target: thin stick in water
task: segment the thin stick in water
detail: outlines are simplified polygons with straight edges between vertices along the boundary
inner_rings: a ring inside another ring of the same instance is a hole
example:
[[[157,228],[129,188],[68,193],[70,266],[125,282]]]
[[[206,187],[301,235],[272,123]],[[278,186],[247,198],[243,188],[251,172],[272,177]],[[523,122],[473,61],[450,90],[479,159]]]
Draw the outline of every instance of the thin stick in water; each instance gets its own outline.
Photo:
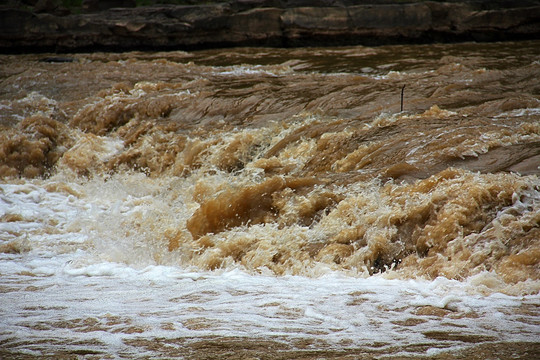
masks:
[[[401,106],[400,111],[403,112],[403,107],[404,91],[405,86],[404,84],[401,90]]]

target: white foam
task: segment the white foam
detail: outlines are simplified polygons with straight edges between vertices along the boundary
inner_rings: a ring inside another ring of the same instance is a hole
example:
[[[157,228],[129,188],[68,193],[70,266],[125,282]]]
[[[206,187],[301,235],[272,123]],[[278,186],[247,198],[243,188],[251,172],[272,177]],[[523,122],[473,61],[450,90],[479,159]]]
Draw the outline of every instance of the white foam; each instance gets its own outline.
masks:
[[[329,275],[317,279],[289,276],[285,277],[255,276],[236,270],[219,273],[203,273],[185,272],[177,267],[153,266],[138,270],[119,263],[100,263],[78,268],[65,265],[60,272],[54,270],[59,264],[51,259],[46,265],[34,260],[25,264],[34,277],[23,279],[10,271],[2,282],[17,278],[17,290],[3,294],[3,307],[0,311],[0,320],[5,326],[2,334],[14,335],[24,329],[26,339],[36,341],[53,337],[60,339],[98,340],[103,344],[95,350],[117,353],[120,348],[133,354],[138,353],[136,348],[126,349],[122,341],[141,336],[147,338],[188,338],[212,335],[229,336],[285,336],[291,338],[318,337],[332,344],[346,340],[357,346],[368,346],[374,342],[390,345],[430,342],[422,335],[422,331],[460,331],[464,328],[477,335],[504,337],[508,340],[534,341],[538,333],[538,326],[527,325],[501,312],[520,305],[524,300],[506,296],[470,296],[467,284],[439,278],[436,282],[388,280],[377,276],[365,279],[358,279]],[[413,312],[418,308],[427,305],[453,311],[474,312],[480,316],[472,320],[467,318],[442,321],[431,316],[419,316]],[[33,324],[53,324],[61,320],[76,323],[82,318],[97,321],[101,330],[84,332],[76,326],[69,328],[32,329]],[[414,327],[396,326],[395,322],[404,321],[412,317],[426,321]],[[143,329],[139,336],[122,331],[128,325]],[[25,296],[20,296],[23,287],[30,284],[41,290],[27,292]],[[532,296],[526,302],[539,302],[539,297]],[[107,318],[121,319],[108,326]],[[40,308],[39,312],[30,310],[36,306]],[[20,271],[20,266],[8,269]],[[163,324],[170,324],[165,330]]]
[[[540,108],[522,108],[518,109],[515,109],[507,112],[503,112],[493,117],[495,119],[513,117],[534,116],[540,115]]]
[[[221,68],[217,68],[215,74],[219,75],[234,76],[257,75],[264,75],[274,77],[289,73],[293,71],[290,67],[286,65],[282,66],[274,66],[252,65],[237,65],[233,66]]]
[[[127,343],[131,339],[190,339],[213,336],[298,339],[303,338],[318,339],[335,347],[346,341],[351,346],[371,347],[374,342],[390,349],[397,345],[432,344],[435,354],[440,342],[423,334],[430,331],[466,333],[509,341],[537,341],[540,327],[512,310],[540,302],[540,295],[512,296],[491,292],[483,296],[486,280],[478,277],[462,282],[440,278],[430,281],[389,279],[381,275],[359,278],[328,272],[319,277],[256,275],[234,268],[212,272],[182,268],[177,254],[166,258],[168,252],[159,239],[152,239],[152,233],[141,230],[126,237],[126,228],[145,217],[155,223],[173,221],[180,214],[190,213],[185,203],[177,201],[164,208],[159,207],[163,200],[157,189],[164,185],[139,174],[103,180],[95,179],[81,185],[71,184],[81,195],[44,190],[55,180],[0,185],[0,212],[22,214],[22,220],[0,225],[0,235],[3,243],[14,238],[5,235],[13,231],[26,238],[31,248],[19,254],[0,254],[0,285],[3,289],[0,310],[0,338],[4,346],[32,352],[34,348],[30,343],[49,342],[50,351],[68,349],[77,341],[94,343],[93,349],[116,356],[153,357],[160,355]],[[474,316],[439,317],[419,314],[417,310],[427,306],[440,309],[452,314],[474,314]],[[471,344],[449,339],[446,347],[460,348]],[[59,232],[39,230],[52,221]],[[417,325],[399,325],[414,318]],[[154,254],[162,252],[164,257],[157,261]],[[407,350],[404,354],[421,355]],[[21,338],[25,343],[17,345]]]

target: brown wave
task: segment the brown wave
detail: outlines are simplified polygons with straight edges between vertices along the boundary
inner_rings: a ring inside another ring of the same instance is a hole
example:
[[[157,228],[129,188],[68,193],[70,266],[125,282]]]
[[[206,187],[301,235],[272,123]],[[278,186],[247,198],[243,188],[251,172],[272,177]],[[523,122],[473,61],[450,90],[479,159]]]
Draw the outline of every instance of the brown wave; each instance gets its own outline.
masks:
[[[69,135],[69,129],[63,124],[46,116],[38,115],[28,117],[22,121],[14,128],[8,128],[0,133],[0,178],[13,177],[24,177],[31,178],[46,175],[62,156],[66,148],[70,146],[74,142]]]
[[[209,269],[238,265],[255,272],[265,268],[277,274],[313,274],[322,269],[371,274],[393,269],[404,276],[465,278],[483,271],[494,271],[507,281],[539,280],[538,264],[540,121],[537,77],[536,44],[484,45],[484,51],[453,46],[338,49],[339,56],[319,49],[316,57],[307,50],[276,50],[276,65],[241,65],[246,59],[258,62],[265,57],[254,50],[225,50],[221,53],[89,54],[73,63],[52,64],[38,63],[31,56],[5,57],[0,60],[4,88],[0,98],[3,109],[0,132],[0,178],[72,174],[88,177],[119,173],[142,172],[150,178],[181,178],[193,184],[186,201],[195,202],[179,228],[155,233],[171,251],[180,251],[186,264]],[[332,71],[333,61],[342,62],[342,67],[360,67],[352,73]],[[405,111],[399,112],[399,91],[406,82]],[[353,62],[373,56],[369,69]],[[377,61],[396,70],[377,70]],[[219,55],[228,56],[228,66],[211,65],[225,61]]]

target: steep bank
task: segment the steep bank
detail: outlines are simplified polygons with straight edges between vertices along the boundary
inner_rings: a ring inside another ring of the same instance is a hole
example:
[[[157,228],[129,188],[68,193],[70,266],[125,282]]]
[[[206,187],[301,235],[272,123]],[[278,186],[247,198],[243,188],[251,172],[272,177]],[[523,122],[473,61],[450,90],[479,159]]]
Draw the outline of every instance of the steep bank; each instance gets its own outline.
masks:
[[[496,1],[489,0],[467,1],[394,1],[374,0],[370,1],[326,0],[315,1],[291,0],[238,0],[202,5],[159,5],[129,8],[113,8],[91,13],[37,12],[31,7],[0,5],[0,53],[27,52],[71,52],[95,50],[125,51],[129,50],[184,49],[241,46],[271,46],[275,47],[341,45],[377,45],[395,43],[418,43],[472,41],[497,41],[540,38],[540,0]]]

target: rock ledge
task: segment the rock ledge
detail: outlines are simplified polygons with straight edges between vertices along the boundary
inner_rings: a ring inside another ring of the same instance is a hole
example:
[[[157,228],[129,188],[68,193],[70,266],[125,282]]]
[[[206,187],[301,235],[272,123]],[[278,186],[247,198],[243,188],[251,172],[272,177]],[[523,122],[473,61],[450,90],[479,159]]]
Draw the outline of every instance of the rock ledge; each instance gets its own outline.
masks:
[[[37,13],[30,10],[6,6],[0,7],[0,53],[32,52],[72,52],[102,50],[110,51],[196,49],[216,47],[253,46],[291,47],[298,46],[377,45],[397,43],[414,43],[540,39],[540,0],[417,1],[365,1],[361,2],[332,0],[307,1],[299,0],[239,0],[226,3],[178,6],[169,5],[131,8],[113,8],[93,13],[71,14]]]

